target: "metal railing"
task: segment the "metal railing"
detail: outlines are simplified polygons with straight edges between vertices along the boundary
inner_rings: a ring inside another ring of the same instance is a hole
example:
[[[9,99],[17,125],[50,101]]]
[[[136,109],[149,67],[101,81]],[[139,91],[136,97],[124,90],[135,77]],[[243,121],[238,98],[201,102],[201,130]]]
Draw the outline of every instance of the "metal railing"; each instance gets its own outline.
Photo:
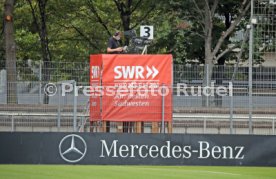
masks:
[[[89,86],[89,65],[87,62],[81,63],[74,63],[56,62],[47,65],[49,69],[48,81],[45,81],[43,65],[26,66],[18,65],[17,81],[13,82],[17,89],[17,104],[8,104],[8,94],[7,90],[9,85],[6,80],[6,73],[4,69],[0,70],[0,131],[90,131],[89,114],[88,107],[89,97],[85,96],[80,88],[75,98],[74,90],[63,96],[60,93],[60,84],[65,81],[76,81],[75,86]],[[216,95],[208,97],[209,103],[208,107],[203,105],[204,97],[193,95],[199,87],[203,88],[204,70],[204,66],[196,66],[174,65],[174,85],[169,87],[173,92],[173,112],[174,112],[172,125],[173,129],[173,133],[217,133],[248,134],[249,128],[249,83],[248,81],[249,75],[247,67],[240,67],[236,70],[235,79],[231,79],[236,68],[225,66],[217,66],[213,67],[212,80],[215,89],[220,86],[228,87],[230,81],[233,86],[233,96],[220,96]],[[252,122],[253,134],[275,135],[276,99],[276,67],[253,67],[252,86]],[[44,90],[47,83],[56,84],[58,88],[56,94],[48,96],[48,103],[44,105],[45,92]],[[144,128],[144,132],[151,132],[152,123],[145,123]],[[119,125],[115,123],[111,123],[111,131],[116,132]],[[160,123],[159,129],[163,132],[166,131],[166,123]],[[186,92],[178,91],[182,84],[186,86]]]

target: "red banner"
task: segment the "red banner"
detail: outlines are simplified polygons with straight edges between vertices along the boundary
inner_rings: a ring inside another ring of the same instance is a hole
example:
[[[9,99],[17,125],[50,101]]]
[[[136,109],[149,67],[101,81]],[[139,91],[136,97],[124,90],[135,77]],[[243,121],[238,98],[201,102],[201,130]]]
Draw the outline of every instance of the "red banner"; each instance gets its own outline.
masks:
[[[101,99],[100,95],[96,95],[94,88],[95,89],[96,89],[101,86],[102,68],[102,55],[93,55],[93,58],[91,55],[90,60],[90,84],[91,90],[90,95],[91,93],[90,100],[90,120],[93,121],[97,121],[101,120]]]
[[[101,94],[102,96],[102,100],[100,108],[102,119],[108,121],[148,121],[153,122],[162,120],[162,106],[164,109],[164,117],[165,121],[172,121],[172,92],[171,88],[172,82],[172,55],[102,55],[102,76],[101,74],[102,88]],[[99,62],[99,56],[91,56],[91,67],[95,68],[94,60]],[[91,116],[92,114],[94,109],[91,108]],[[90,84],[96,84],[92,80]],[[93,116],[90,120],[94,120]]]
[[[164,84],[171,85],[172,83],[172,55],[109,55],[105,55],[103,59],[103,65],[104,69],[103,73],[103,77],[102,79],[104,84],[108,83],[135,82],[139,82],[143,83],[148,82],[155,82],[160,84]]]

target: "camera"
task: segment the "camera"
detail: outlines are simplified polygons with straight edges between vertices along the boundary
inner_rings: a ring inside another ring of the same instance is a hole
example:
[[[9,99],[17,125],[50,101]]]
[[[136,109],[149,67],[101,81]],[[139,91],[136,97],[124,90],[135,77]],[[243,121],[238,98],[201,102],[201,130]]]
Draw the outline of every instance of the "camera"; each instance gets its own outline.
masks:
[[[133,54],[141,54],[147,46],[151,44],[151,40],[150,40],[146,37],[137,37],[136,31],[134,30],[124,31],[124,36],[130,39],[130,41],[129,45],[124,48],[124,52],[126,53]]]

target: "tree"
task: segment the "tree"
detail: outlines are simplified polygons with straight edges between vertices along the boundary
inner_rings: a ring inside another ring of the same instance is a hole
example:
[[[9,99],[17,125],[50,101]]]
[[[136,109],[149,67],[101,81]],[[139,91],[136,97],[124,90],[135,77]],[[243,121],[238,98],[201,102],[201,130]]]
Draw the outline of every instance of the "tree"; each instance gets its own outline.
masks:
[[[223,65],[229,58],[234,59],[232,50],[242,42],[233,43],[230,38],[243,27],[243,21],[246,21],[249,4],[249,0],[226,0],[222,1],[214,0],[206,0],[202,1],[196,0],[155,0],[151,1],[139,0],[110,0],[106,1],[96,0],[87,0],[83,1],[73,0],[68,0],[66,4],[62,1],[35,0],[17,1],[16,13],[19,18],[15,23],[16,27],[16,41],[18,45],[18,51],[17,56],[20,62],[26,59],[40,60],[43,59],[44,63],[44,68],[48,69],[45,64],[46,62],[67,61],[65,62],[82,61],[87,61],[89,54],[100,53],[105,53],[107,39],[113,34],[114,30],[120,30],[124,31],[133,29],[138,30],[138,26],[143,24],[148,25],[153,25],[155,30],[154,40],[149,49],[149,53],[172,53],[176,63],[193,62],[197,61],[208,66],[209,76],[205,75],[204,86],[210,85],[214,65]],[[70,70],[74,67],[68,63],[63,69],[58,72],[63,78],[70,78]],[[51,80],[49,76],[50,72],[43,70],[44,82]],[[124,42],[128,44],[128,38]]]
[[[137,29],[139,25],[144,24],[155,25],[156,29],[157,38],[153,41],[158,42],[165,30],[164,26],[168,26],[161,23],[165,18],[163,17],[164,13],[159,10],[163,4],[156,0],[151,1],[139,0],[130,1],[131,14],[128,14],[123,4],[129,3],[125,0],[115,1],[122,5],[123,9],[122,14],[127,14],[128,18],[122,18],[121,14],[114,0],[105,1],[97,0],[87,0],[83,1],[73,0],[68,0],[66,4],[62,1],[46,1],[46,29],[48,40],[43,40],[40,35],[41,27],[41,14],[39,8],[39,0],[32,1],[27,0],[25,1],[18,1],[16,9],[16,14],[21,18],[16,21],[16,40],[19,46],[17,55],[21,63],[29,59],[36,61],[46,59],[42,49],[41,42],[48,42],[50,53],[51,62],[62,61],[70,62],[75,61],[87,61],[89,54],[105,53],[107,40],[112,35],[115,30]],[[151,48],[153,53],[166,53],[165,49]],[[129,24],[129,28],[124,28],[122,24]],[[129,19],[129,23],[125,23],[122,19]]]
[[[13,25],[14,18],[13,14],[15,2],[15,0],[6,0],[4,6],[4,23],[5,53],[6,62],[7,78],[7,103],[10,104],[16,104],[17,102],[17,86],[16,79],[17,81],[16,64],[16,47],[14,35],[14,23]]]
[[[5,21],[4,16],[4,8],[0,8],[0,30],[1,28],[0,33],[0,70],[4,69],[5,67],[5,57],[4,42],[4,25]],[[2,0],[0,3],[0,7],[4,7],[4,3]]]
[[[143,22],[155,8],[155,5],[153,0],[150,5],[145,2],[145,0],[138,0],[135,2],[132,0],[113,0],[116,5],[117,9],[120,14],[121,24],[122,22],[123,30],[126,31],[131,30],[135,28]],[[148,5],[149,7],[145,12],[140,14],[140,17],[137,18],[135,23],[135,19],[133,24],[131,27],[131,18],[133,18],[134,17],[136,12],[139,7],[141,8],[141,4],[143,4],[143,3]],[[126,45],[130,44],[129,43],[129,39],[127,37],[126,39]]]
[[[196,10],[201,18],[202,22],[201,24],[203,29],[204,34],[205,58],[205,73],[203,82],[203,86],[211,86],[211,82],[214,64],[218,63],[219,60],[225,55],[233,50],[235,46],[228,47],[222,50],[222,47],[229,36],[234,32],[236,27],[239,24],[246,14],[250,7],[250,0],[244,0],[240,3],[236,17],[233,17],[233,23],[229,24],[227,29],[223,32],[216,42],[213,35],[214,28],[214,24],[216,12],[219,4],[219,0],[209,1],[205,0],[204,2],[199,3],[193,0]],[[209,101],[203,98],[203,106],[209,106]]]
[[[49,43],[48,36],[46,21],[47,17],[46,16],[46,12],[47,0],[37,0],[38,10],[38,17],[35,9],[33,5],[31,0],[28,0],[28,2],[30,6],[33,18],[33,21],[36,28],[38,32],[40,40],[41,45],[41,49],[43,62],[43,66],[42,73],[43,75],[42,79],[46,85],[49,82],[50,78],[51,59],[51,55],[49,47]],[[46,93],[44,96],[43,104],[48,104],[49,102],[49,97]]]
[[[154,1],[136,0],[114,0],[105,2],[102,10],[102,1],[97,1],[87,0],[87,5],[99,24],[100,24],[105,32],[110,36],[112,35],[114,30],[118,30],[127,31],[132,30],[138,27],[142,23],[146,21],[150,14],[155,13],[154,10],[156,6],[157,1],[153,0]],[[125,39],[125,45],[129,45],[129,39],[127,36]],[[105,14],[100,14],[101,11],[107,13]],[[109,19],[103,18],[103,16],[109,17]]]
[[[180,13],[179,17],[183,20],[189,22],[191,27],[186,31],[187,39],[189,39],[189,37],[193,37],[193,40],[188,40],[190,45],[195,43],[199,46],[194,45],[189,49],[197,50],[194,57],[205,65],[203,84],[203,86],[210,86],[213,73],[213,69],[215,65],[224,65],[226,59],[230,57],[232,51],[239,46],[241,42],[235,44],[230,41],[230,37],[234,36],[236,32],[240,30],[242,26],[241,22],[246,20],[247,14],[250,7],[250,0],[245,0],[241,1],[237,0],[232,1],[228,0],[223,1],[215,0],[206,0],[202,1],[196,0],[189,0],[185,1],[171,1],[172,7],[176,8]],[[205,96],[203,99],[203,106],[208,106],[210,103]],[[189,50],[187,55],[191,57],[191,51]],[[203,58],[196,54],[204,54]]]

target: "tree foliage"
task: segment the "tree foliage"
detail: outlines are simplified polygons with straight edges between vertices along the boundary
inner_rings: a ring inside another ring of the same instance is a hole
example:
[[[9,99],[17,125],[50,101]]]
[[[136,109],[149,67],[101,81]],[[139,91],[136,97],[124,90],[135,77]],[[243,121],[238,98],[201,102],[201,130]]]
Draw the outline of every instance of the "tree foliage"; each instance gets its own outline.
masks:
[[[204,22],[203,16],[205,11],[206,3],[211,7],[215,1],[184,0],[154,0],[150,1],[142,0],[109,0],[105,1],[97,0],[85,0],[81,1],[73,0],[67,0],[65,4],[62,0],[53,1],[43,0],[24,0],[20,1],[16,1],[15,14],[15,22],[17,49],[17,59],[24,62],[29,59],[35,61],[39,61],[43,59],[43,50],[41,44],[41,29],[40,10],[39,2],[46,2],[45,13],[45,17],[49,50],[52,61],[87,61],[89,54],[105,53],[107,40],[117,29],[123,31],[133,29],[139,32],[139,25],[153,25],[155,29],[155,38],[149,50],[150,53],[172,53],[176,63],[204,63],[206,58],[205,34],[203,26]],[[212,34],[212,43],[211,48],[215,48],[215,45],[222,33],[226,32],[233,21],[238,17],[239,11],[243,1],[237,0],[225,0],[219,1],[214,11]],[[244,23],[240,23],[230,35],[226,39],[217,52],[222,52],[227,49],[229,44],[231,44],[230,37],[235,35],[236,32],[244,28]],[[234,58],[230,51],[223,60]],[[240,21],[247,21],[248,13]],[[128,44],[128,39],[124,39],[126,44]],[[1,8],[0,15],[2,15],[3,8]],[[4,53],[0,48],[0,55]],[[33,7],[30,7],[30,1]],[[0,27],[3,27],[1,22]],[[0,42],[2,42],[2,35]]]

